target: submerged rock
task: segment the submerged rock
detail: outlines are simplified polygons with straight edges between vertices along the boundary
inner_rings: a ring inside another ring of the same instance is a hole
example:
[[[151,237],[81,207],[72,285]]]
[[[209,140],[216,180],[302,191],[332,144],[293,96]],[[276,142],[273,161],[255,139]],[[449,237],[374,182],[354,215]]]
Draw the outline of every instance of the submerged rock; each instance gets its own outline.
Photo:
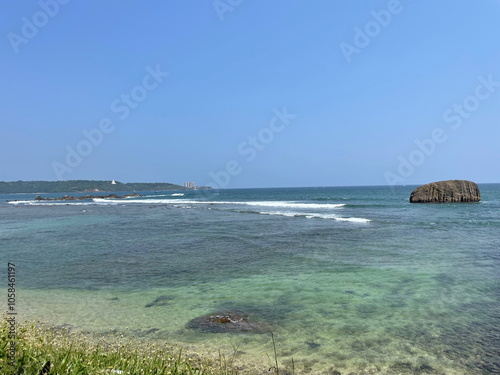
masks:
[[[265,333],[271,330],[270,326],[266,323],[252,320],[248,315],[236,312],[224,312],[220,313],[216,313],[203,316],[193,319],[187,324],[187,328],[195,329],[202,332],[215,333]]]
[[[174,297],[164,295],[157,298],[154,301],[147,304],[144,306],[147,308],[155,306],[165,306],[169,305],[169,301],[170,301],[175,298],[172,298]]]
[[[322,345],[317,343],[316,343],[312,341],[306,341],[305,344],[307,344],[310,349],[316,349],[320,347]]]
[[[476,202],[480,201],[480,192],[477,184],[473,182],[465,180],[449,180],[447,181],[442,181],[430,183],[416,188],[411,194],[410,199],[410,203],[442,203],[465,202]]]

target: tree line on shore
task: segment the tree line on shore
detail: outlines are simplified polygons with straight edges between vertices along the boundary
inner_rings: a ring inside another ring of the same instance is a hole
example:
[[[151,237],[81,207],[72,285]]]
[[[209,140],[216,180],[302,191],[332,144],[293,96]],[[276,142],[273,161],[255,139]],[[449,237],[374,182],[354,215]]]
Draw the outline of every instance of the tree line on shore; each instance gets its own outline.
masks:
[[[14,181],[10,182],[0,181],[0,194],[28,193],[60,193],[83,192],[95,192],[99,191],[106,192],[131,191],[153,191],[176,190],[186,190],[186,188],[177,184],[167,183],[123,183],[116,181],[84,180],[70,180],[66,181]]]

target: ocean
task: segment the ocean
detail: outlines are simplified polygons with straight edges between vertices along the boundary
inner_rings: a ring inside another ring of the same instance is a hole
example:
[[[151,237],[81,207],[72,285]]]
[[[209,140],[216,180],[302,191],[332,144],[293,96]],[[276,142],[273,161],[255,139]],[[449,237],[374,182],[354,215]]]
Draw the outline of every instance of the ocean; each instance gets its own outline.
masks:
[[[142,197],[67,202],[33,200],[35,194],[0,195],[0,265],[6,275],[8,261],[15,264],[18,288],[16,306],[20,317],[83,331],[112,332],[148,340],[165,340],[197,353],[235,355],[239,362],[270,368],[274,363],[272,331],[281,368],[291,369],[292,358],[296,373],[356,375],[367,374],[500,374],[500,184],[482,184],[480,203],[450,204],[409,204],[408,199],[413,187],[340,187],[235,189],[204,191],[142,192]],[[244,317],[248,330],[231,330],[226,323],[198,324],[203,316]],[[2,312],[6,307],[6,291],[0,299]],[[64,194],[41,194],[45,197],[59,197]]]

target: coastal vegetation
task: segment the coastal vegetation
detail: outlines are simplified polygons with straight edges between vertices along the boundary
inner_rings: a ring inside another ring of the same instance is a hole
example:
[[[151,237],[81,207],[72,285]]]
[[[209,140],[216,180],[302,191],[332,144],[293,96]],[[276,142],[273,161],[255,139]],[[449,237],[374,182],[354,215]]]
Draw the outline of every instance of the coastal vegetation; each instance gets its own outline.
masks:
[[[87,180],[69,180],[67,181],[14,181],[10,182],[0,181],[0,194],[31,193],[61,193],[84,192],[95,192],[99,191],[103,192],[140,191],[154,191],[177,190],[184,190],[188,189],[182,186],[170,183],[122,183],[117,181]]]
[[[5,317],[0,324],[0,374],[87,374],[129,374],[218,375],[231,375],[244,372],[237,369],[233,362],[234,358],[227,358],[220,354],[218,359],[211,359],[195,354],[184,354],[180,349],[167,344],[161,343],[141,341],[130,341],[121,336],[73,333],[63,328],[49,328],[40,323],[22,323],[17,327],[15,338],[9,331],[9,325]]]

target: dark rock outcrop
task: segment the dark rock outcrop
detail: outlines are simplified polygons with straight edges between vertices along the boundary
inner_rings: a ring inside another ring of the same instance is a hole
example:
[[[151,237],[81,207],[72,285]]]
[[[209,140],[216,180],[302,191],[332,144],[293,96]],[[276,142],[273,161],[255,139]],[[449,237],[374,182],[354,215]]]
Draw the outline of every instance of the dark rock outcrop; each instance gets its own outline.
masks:
[[[141,197],[141,195],[136,193],[130,193],[132,194],[127,194],[123,196],[119,196],[115,194],[103,195],[90,195],[77,197],[73,196],[65,195],[63,197],[51,198],[45,198],[37,194],[34,199],[36,201],[70,201],[87,200],[91,200],[95,198],[106,199],[123,199],[128,198]],[[18,200],[7,200],[7,202],[18,202]]]
[[[62,197],[54,198],[44,198],[39,195],[37,195],[34,199],[38,201],[63,201],[86,200],[90,200],[95,198],[106,199],[120,199],[136,197],[141,197],[141,195],[136,193],[130,193],[132,194],[127,194],[123,196],[119,196],[115,194],[103,195],[90,195],[77,197],[66,195]]]
[[[465,180],[449,180],[447,181],[442,181],[430,183],[416,188],[411,194],[410,199],[410,203],[442,203],[465,202],[476,202],[480,201],[480,192],[477,184],[473,182]]]
[[[192,320],[187,324],[187,328],[194,329],[202,332],[215,333],[264,333],[272,331],[270,327],[267,323],[253,320],[248,315],[236,312],[220,312],[222,313],[211,314],[199,317]]]

